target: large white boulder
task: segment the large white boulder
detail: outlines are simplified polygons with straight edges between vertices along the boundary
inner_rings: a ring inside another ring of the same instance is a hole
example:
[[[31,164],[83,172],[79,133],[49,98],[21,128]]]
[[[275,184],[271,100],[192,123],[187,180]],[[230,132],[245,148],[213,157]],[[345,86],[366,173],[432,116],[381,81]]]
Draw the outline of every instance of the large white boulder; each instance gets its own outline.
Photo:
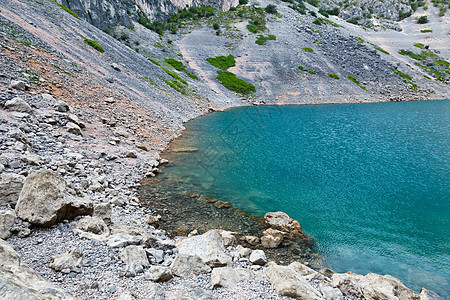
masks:
[[[291,268],[287,266],[280,266],[275,263],[270,262],[267,268],[262,272],[267,276],[273,287],[280,295],[296,298],[307,300],[312,300],[323,299],[321,293],[315,289],[297,272]]]
[[[66,181],[55,172],[48,170],[40,170],[29,175],[25,181],[17,203],[15,209],[17,217],[36,225],[47,227],[65,219],[71,219],[77,216],[83,215],[92,214],[93,210],[93,203],[88,199],[75,197],[68,192]]]
[[[232,261],[231,257],[226,254],[222,236],[218,230],[210,230],[202,235],[194,236],[177,240],[176,244],[179,251],[179,254],[194,255],[200,256],[204,262],[208,265],[212,267],[216,267],[230,265]]]
[[[229,287],[235,285],[240,282],[250,279],[252,275],[252,273],[249,269],[239,268],[234,269],[230,267],[221,267],[219,268],[213,268],[211,275],[211,285],[214,287]]]
[[[197,275],[211,272],[211,268],[207,265],[205,263],[202,258],[196,255],[178,254],[174,260],[171,265],[171,269],[173,274],[180,277],[190,277],[194,275]]]

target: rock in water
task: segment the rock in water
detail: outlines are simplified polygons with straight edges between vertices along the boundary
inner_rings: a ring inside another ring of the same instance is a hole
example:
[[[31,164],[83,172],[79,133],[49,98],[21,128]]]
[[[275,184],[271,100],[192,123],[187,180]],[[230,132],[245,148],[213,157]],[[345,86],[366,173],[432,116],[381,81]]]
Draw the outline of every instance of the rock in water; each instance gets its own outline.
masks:
[[[5,206],[9,204],[11,207],[15,207],[24,183],[25,177],[21,175],[13,174],[9,174],[4,177],[2,181],[0,181],[0,206]]]
[[[75,197],[68,192],[67,188],[67,184],[65,180],[55,172],[47,170],[40,170],[29,175],[25,181],[17,203],[15,209],[17,216],[22,219],[36,225],[47,227],[55,224],[64,219],[71,219],[77,216],[84,215],[91,215],[93,211],[93,203],[88,199]]]
[[[229,287],[235,285],[240,282],[249,279],[252,275],[249,269],[238,268],[234,269],[230,267],[223,267],[219,268],[213,268],[211,275],[211,285],[214,287]]]
[[[79,268],[83,266],[85,262],[83,254],[80,250],[76,248],[72,248],[71,250],[60,255],[53,256],[51,257],[50,268],[51,268],[57,271],[61,271],[65,269],[71,270],[74,268]]]
[[[20,257],[9,244],[0,239],[0,299],[33,299],[40,300],[59,300],[63,299],[68,300],[76,300],[71,295],[47,281],[26,265],[20,262]]]
[[[268,267],[264,271],[264,273],[268,278],[275,290],[281,295],[296,298],[307,300],[313,300],[322,299],[321,293],[314,289],[299,273],[295,271],[291,268],[287,266],[280,266],[275,263],[271,262]]]

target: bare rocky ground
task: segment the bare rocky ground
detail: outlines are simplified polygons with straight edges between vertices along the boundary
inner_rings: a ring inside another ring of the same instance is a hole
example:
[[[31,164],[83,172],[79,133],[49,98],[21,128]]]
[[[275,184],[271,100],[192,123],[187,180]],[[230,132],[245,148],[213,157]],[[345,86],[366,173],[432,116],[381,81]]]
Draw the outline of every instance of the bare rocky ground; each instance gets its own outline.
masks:
[[[147,35],[154,58],[179,53],[200,81],[186,79],[193,91],[187,95],[177,93],[164,84],[163,79],[171,80],[169,75],[146,58],[85,22],[72,17],[49,2],[13,0],[0,2],[0,225],[1,239],[8,239],[14,250],[0,239],[0,298],[52,299],[71,298],[61,288],[79,299],[259,299],[283,299],[279,294],[316,299],[375,299],[381,294],[393,297],[394,290],[399,299],[439,299],[432,292],[423,291],[420,297],[389,277],[334,274],[327,270],[317,272],[301,264],[284,267],[266,263],[261,253],[238,247],[228,233],[210,233],[202,239],[173,240],[164,230],[156,229],[158,216],[140,205],[136,192],[143,177],[154,177],[163,162],[158,155],[183,128],[183,122],[212,110],[253,103],[312,103],[433,99],[443,97],[449,88],[428,84],[435,93],[413,91],[393,74],[379,75],[395,63],[365,45],[359,45],[349,34],[329,26],[319,28],[323,36],[315,35],[311,17],[294,15],[287,7],[279,5],[284,22],[268,22],[269,29],[278,39],[265,46],[254,45],[255,35],[248,34],[231,48],[216,47],[228,41],[206,27],[192,28],[190,34],[173,37],[173,42],[157,49],[153,46],[160,37],[136,25],[136,36]],[[68,199],[71,207],[58,210],[59,220],[41,225],[25,212],[33,205],[15,203],[27,198],[19,195],[28,176],[42,169],[51,170],[52,178],[63,184],[28,190],[58,191]],[[231,53],[238,58],[234,72],[257,86],[255,98],[244,99],[227,90],[214,79],[215,69],[206,63],[206,57]],[[350,82],[335,82],[326,73],[336,73],[345,79],[348,68],[355,68],[366,79],[370,95]],[[102,54],[83,43],[84,36],[98,41],[106,51]],[[298,65],[317,70],[326,75],[314,77],[299,73]],[[318,55],[310,56],[298,49],[311,46],[312,39],[322,41],[313,45]],[[284,238],[285,234],[273,231],[266,235],[271,242]],[[85,198],[85,212],[72,203]],[[349,50],[337,56],[331,55],[343,47]],[[231,271],[217,268],[226,265],[234,267]],[[13,275],[26,274],[22,282]],[[235,27],[245,28],[244,20]]]

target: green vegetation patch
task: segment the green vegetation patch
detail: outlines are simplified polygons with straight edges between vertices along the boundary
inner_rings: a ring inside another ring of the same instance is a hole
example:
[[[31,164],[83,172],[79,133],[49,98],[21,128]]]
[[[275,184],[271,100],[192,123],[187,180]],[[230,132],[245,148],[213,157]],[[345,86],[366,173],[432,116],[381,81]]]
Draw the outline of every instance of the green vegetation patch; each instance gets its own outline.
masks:
[[[417,21],[418,24],[425,24],[429,22],[427,16],[425,15],[423,16],[421,16]]]
[[[298,66],[298,69],[302,71],[304,70],[304,67],[302,66]]]
[[[225,71],[229,69],[230,67],[234,67],[236,64],[235,57],[231,54],[227,56],[220,56],[207,58],[207,61],[212,65],[220,69]]]
[[[312,70],[308,70],[308,73],[311,74],[315,74],[318,73]]]
[[[276,40],[276,37],[274,35],[262,36],[264,35],[259,35],[256,41],[255,42],[256,44],[261,45],[266,45],[266,42],[269,40]]]
[[[375,45],[374,44],[374,48],[379,51],[385,54],[389,55],[389,52],[388,52],[380,47]]]
[[[335,74],[329,73],[328,76],[334,79],[337,79],[338,81],[339,77],[339,76]]]
[[[50,0],[51,2],[55,4],[59,7],[73,16],[78,19],[81,19],[77,14],[67,7],[61,4],[60,4],[54,0]]]
[[[175,79],[187,85],[187,82],[177,74],[174,72],[162,67],[162,68],[164,71]]]
[[[426,29],[424,30],[419,31],[422,33],[429,33],[433,32],[433,31],[429,29]]]
[[[234,91],[243,95],[247,95],[251,93],[256,91],[256,89],[254,85],[248,83],[241,79],[236,77],[236,75],[230,72],[226,71],[217,71],[218,74],[217,79],[228,89]]]
[[[270,4],[265,7],[265,12],[266,12],[270,14],[277,14],[278,12],[277,13],[277,9],[276,5]]]
[[[307,52],[314,52],[312,48],[308,47],[305,47],[301,49],[304,51]]]
[[[98,51],[102,53],[104,52],[104,50],[101,45],[99,45],[96,41],[86,38],[84,39],[84,43],[85,43],[92,47]]]
[[[183,71],[187,69],[186,68],[181,61],[178,61],[172,58],[166,58],[165,61],[167,63],[173,67],[175,69],[179,71]]]
[[[408,75],[404,73],[397,69],[390,68],[394,73],[404,79],[411,80],[412,80],[411,76]]]
[[[155,85],[155,83],[150,77],[146,76],[143,77],[144,81],[145,81],[152,85]]]
[[[366,87],[360,84],[360,82],[354,77],[350,75],[348,75],[347,78],[352,81],[356,84],[361,88],[365,90],[366,90]]]
[[[364,43],[365,41],[365,40],[358,36],[354,37],[357,39],[359,43]]]
[[[186,75],[191,78],[195,80],[199,80],[199,78],[193,74],[189,73],[190,72],[185,72]]]
[[[164,79],[162,79],[167,85],[179,92],[183,94],[187,94],[185,87],[179,82],[177,80],[173,80],[169,81]]]

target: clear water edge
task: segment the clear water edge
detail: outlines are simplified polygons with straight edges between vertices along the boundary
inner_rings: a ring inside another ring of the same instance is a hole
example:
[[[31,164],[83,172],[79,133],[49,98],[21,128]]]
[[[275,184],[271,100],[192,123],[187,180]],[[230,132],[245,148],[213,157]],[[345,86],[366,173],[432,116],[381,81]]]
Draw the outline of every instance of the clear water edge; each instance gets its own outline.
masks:
[[[450,260],[448,251],[450,226],[450,204],[448,151],[450,106],[448,101],[385,103],[346,105],[242,107],[207,115],[187,123],[182,137],[174,141],[171,147],[177,151],[167,154],[171,163],[165,170],[166,176],[179,177],[181,184],[194,188],[196,192],[213,196],[230,202],[244,210],[260,216],[268,211],[283,210],[300,221],[305,231],[317,240],[329,266],[338,272],[351,271],[362,274],[370,272],[392,275],[399,278],[409,287],[417,290],[424,286],[448,297],[450,274]]]

